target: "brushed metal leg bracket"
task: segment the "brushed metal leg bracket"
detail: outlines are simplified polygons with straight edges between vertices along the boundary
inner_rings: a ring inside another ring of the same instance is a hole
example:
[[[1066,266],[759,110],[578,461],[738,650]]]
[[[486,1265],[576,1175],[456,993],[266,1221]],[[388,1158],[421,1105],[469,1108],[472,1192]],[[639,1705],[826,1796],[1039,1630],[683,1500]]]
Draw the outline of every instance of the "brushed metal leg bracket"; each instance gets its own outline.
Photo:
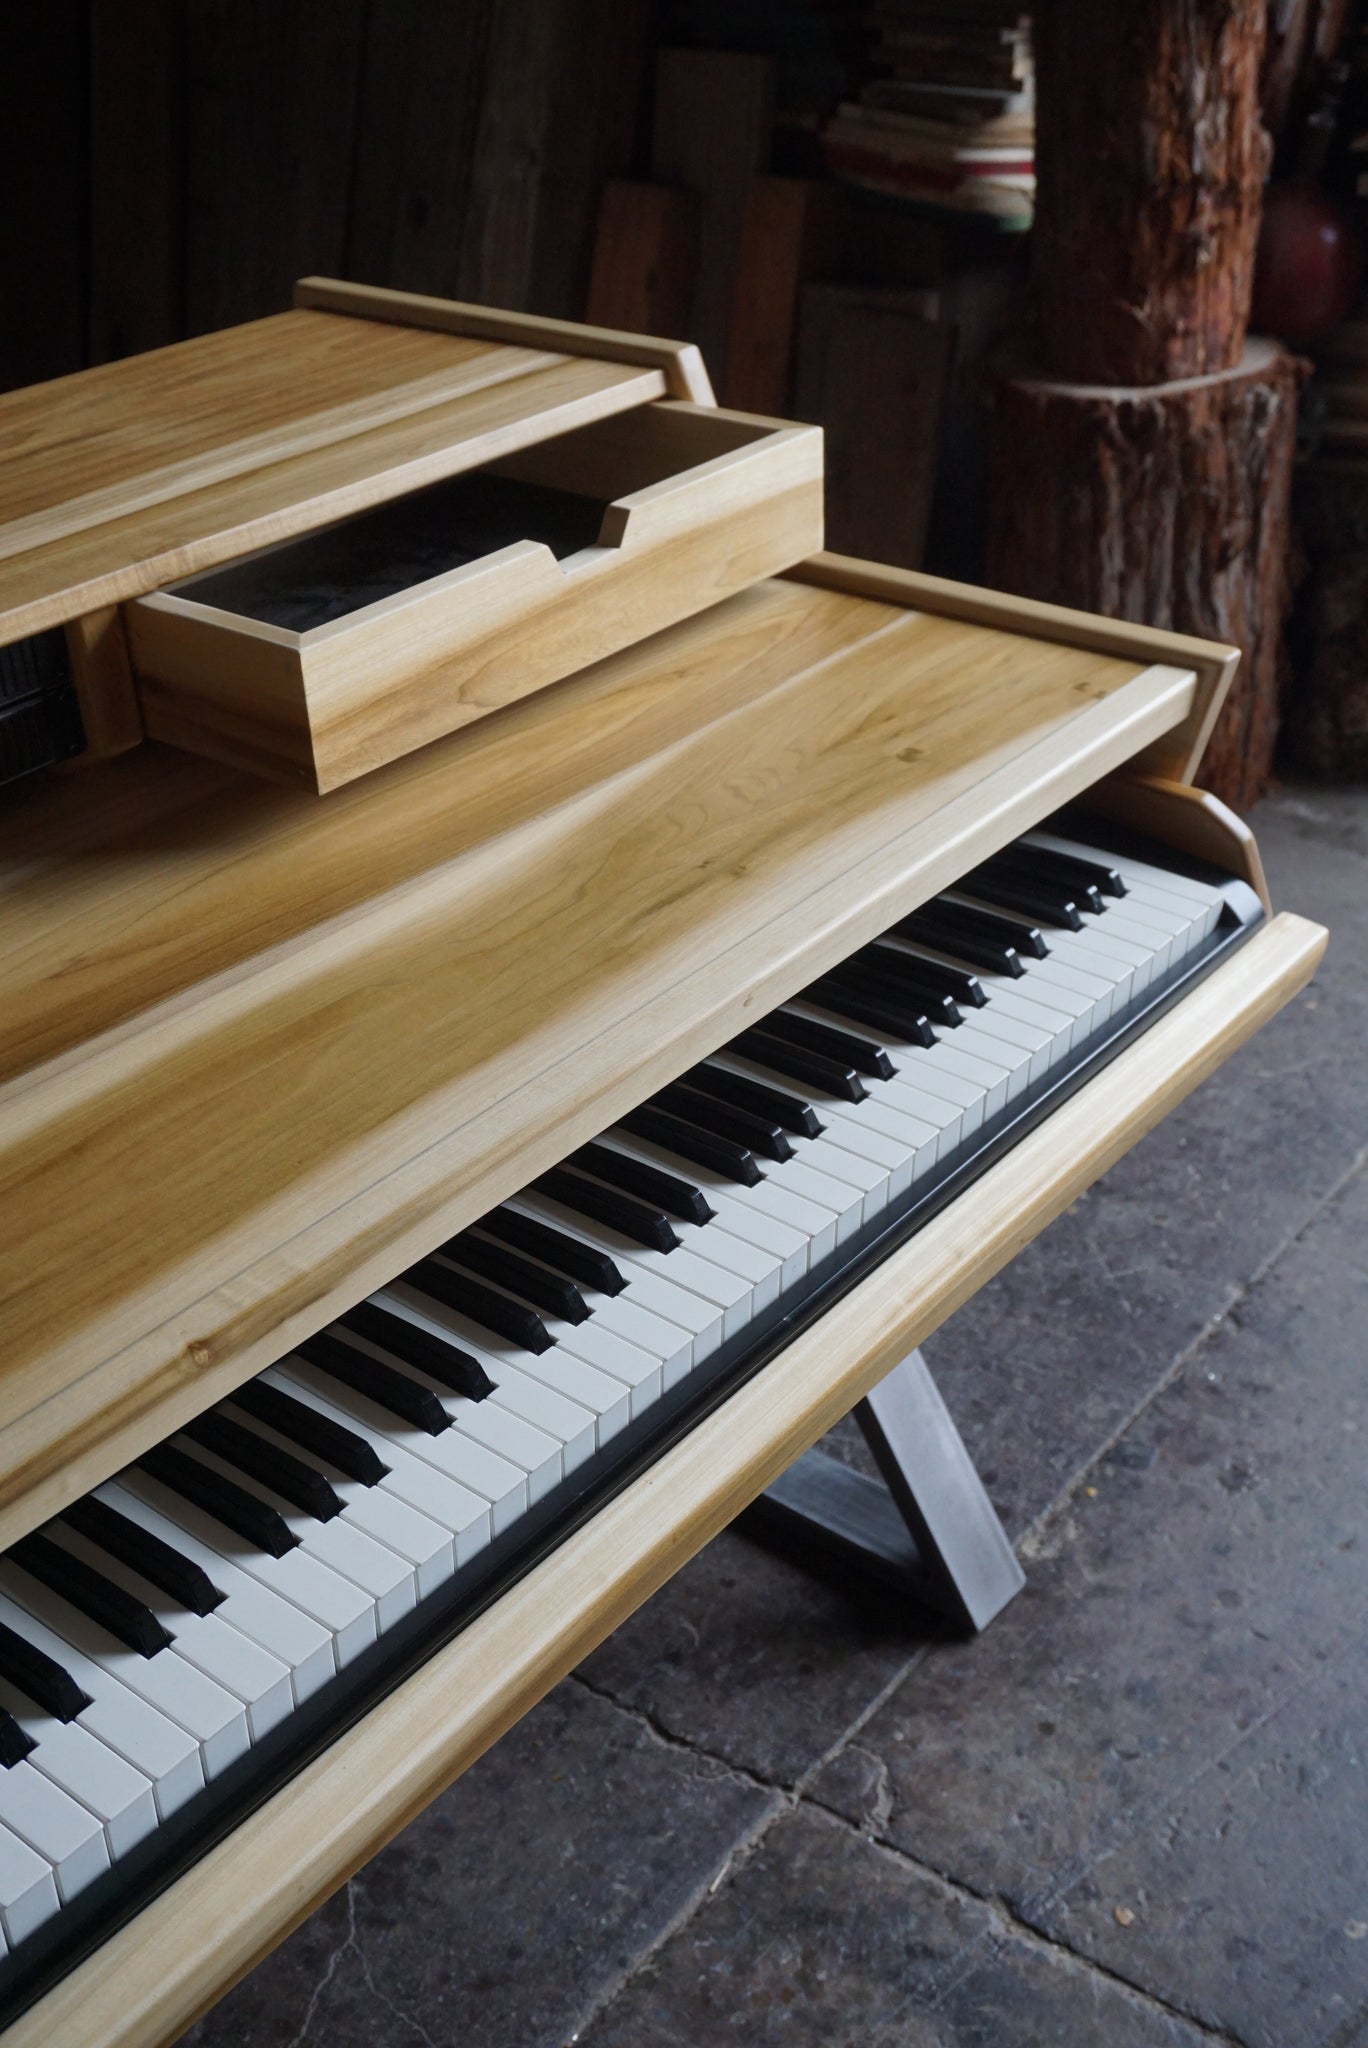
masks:
[[[876,1481],[819,1450],[809,1450],[747,1510],[740,1522],[745,1531],[803,1561],[881,1583],[915,1605],[932,1607],[969,1631],[980,1631],[1024,1585],[1024,1574],[919,1350],[911,1353],[852,1411],[883,1477]]]

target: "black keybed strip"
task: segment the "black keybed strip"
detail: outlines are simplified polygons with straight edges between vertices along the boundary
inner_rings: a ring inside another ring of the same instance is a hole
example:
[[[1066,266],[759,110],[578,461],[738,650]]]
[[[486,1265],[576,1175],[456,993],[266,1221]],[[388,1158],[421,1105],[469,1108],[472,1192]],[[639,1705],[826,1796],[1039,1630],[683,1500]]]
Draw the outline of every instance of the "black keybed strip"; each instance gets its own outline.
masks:
[[[755,1374],[1226,959],[1257,928],[1262,915],[1250,891],[1234,884],[1215,932],[1109,1021],[1077,1060],[1048,1074],[832,1254],[531,1508],[249,1751],[0,1962],[0,2027],[6,2026],[330,1746]],[[1229,881],[1201,862],[1177,860],[1167,849],[1162,856],[1172,871],[1217,884]],[[1137,838],[1135,853],[1153,859],[1156,850]],[[1232,906],[1232,899],[1250,904],[1247,917]]]

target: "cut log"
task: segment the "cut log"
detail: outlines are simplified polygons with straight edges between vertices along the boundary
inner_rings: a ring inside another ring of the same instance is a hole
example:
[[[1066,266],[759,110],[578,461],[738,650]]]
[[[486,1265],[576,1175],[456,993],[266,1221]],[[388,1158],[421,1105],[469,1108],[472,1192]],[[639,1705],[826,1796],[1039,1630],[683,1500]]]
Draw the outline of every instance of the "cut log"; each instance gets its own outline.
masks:
[[[1158,386],[1104,387],[1013,377],[998,388],[991,431],[992,470],[988,581],[1003,590],[1236,644],[1245,655],[1206,754],[1201,781],[1236,807],[1251,804],[1267,783],[1278,722],[1281,638],[1288,599],[1289,508],[1300,362],[1269,342],[1254,341],[1235,370]]]
[[[1036,140],[1037,199],[1032,255],[1040,326],[1038,364],[1051,377],[1130,386],[1217,372],[1238,366],[1245,338],[1269,144],[1258,115],[1266,0],[1134,0],[1122,9],[1087,0],[1055,0],[1036,14],[1038,105]]]

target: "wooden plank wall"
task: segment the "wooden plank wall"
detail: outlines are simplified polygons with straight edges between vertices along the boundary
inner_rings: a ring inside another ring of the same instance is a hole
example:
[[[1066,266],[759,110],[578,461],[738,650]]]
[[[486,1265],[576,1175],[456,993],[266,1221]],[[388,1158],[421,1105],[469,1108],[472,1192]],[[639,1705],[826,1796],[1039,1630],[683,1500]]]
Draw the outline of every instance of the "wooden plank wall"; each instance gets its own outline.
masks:
[[[978,374],[1015,252],[850,192],[823,175],[816,130],[861,59],[796,68],[785,38],[818,18],[858,20],[858,0],[785,0],[785,8],[741,8],[753,48],[729,11],[673,0],[403,0],[50,0],[8,11],[0,44],[6,202],[0,209],[0,391],[283,309],[298,275],[322,274],[698,341],[723,405],[821,423],[828,431],[828,534],[832,547],[973,578],[980,521]],[[702,47],[704,29],[729,47]]]
[[[583,316],[603,181],[641,168],[654,49],[652,0],[334,0],[47,0],[7,15],[0,83],[7,177],[0,229],[0,386],[3,390],[283,308],[298,274],[324,273],[570,317]]]

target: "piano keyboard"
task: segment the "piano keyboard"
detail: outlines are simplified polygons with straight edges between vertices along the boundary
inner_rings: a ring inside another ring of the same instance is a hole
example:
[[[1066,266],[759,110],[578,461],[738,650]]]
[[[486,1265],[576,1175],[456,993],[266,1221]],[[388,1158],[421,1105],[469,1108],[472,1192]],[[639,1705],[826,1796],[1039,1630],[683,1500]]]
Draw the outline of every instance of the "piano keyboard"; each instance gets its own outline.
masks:
[[[1043,831],[1030,833],[688,1071],[581,1149],[0,1558],[0,1994],[13,2008],[134,1909],[153,1886],[261,1798],[554,1541],[860,1273],[1229,949],[1262,915],[1252,890],[1193,868]]]

